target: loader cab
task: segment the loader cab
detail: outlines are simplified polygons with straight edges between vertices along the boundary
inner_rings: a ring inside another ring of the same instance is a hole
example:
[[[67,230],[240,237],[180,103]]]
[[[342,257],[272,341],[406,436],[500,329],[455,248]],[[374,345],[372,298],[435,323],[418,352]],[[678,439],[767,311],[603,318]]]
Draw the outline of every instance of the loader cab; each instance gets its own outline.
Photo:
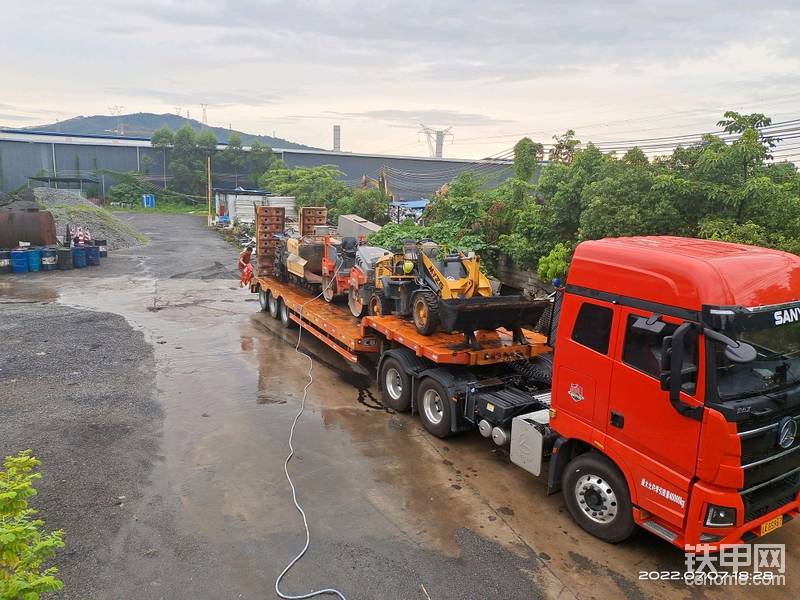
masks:
[[[742,537],[735,531],[783,502],[797,502],[800,477],[800,436],[773,449],[781,426],[791,435],[800,423],[800,258],[782,252],[719,242],[668,237],[611,239],[586,242],[577,247],[564,290],[558,294],[556,312],[560,314],[552,340],[554,355],[551,423],[565,439],[575,440],[610,459],[625,476],[633,505],[648,514],[662,536],[671,541],[719,539],[725,534]],[[705,527],[715,505],[729,520]],[[784,484],[779,499],[766,491]]]

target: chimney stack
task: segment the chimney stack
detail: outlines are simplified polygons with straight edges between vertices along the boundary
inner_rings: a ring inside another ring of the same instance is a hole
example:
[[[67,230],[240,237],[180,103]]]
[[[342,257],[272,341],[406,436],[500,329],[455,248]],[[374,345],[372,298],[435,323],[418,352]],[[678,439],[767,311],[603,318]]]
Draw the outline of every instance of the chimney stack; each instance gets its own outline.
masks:
[[[333,151],[337,152],[341,151],[341,125],[333,125]]]

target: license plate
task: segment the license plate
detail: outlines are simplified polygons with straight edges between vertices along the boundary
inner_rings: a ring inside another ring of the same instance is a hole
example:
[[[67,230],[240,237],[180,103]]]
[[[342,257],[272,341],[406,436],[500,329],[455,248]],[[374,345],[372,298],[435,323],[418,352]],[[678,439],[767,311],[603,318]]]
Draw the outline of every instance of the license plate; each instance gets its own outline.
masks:
[[[760,535],[763,536],[779,528],[783,525],[783,515],[781,515],[761,524],[760,529]]]

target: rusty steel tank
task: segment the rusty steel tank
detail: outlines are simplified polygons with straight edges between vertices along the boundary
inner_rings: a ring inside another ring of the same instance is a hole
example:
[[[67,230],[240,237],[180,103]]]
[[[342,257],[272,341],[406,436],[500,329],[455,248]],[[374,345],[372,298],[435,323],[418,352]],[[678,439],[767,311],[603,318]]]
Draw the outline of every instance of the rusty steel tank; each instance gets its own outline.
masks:
[[[52,215],[49,211],[41,210],[32,198],[5,196],[0,203],[0,248],[13,248],[19,246],[19,242],[28,242],[34,246],[44,246],[57,244],[55,223]]]

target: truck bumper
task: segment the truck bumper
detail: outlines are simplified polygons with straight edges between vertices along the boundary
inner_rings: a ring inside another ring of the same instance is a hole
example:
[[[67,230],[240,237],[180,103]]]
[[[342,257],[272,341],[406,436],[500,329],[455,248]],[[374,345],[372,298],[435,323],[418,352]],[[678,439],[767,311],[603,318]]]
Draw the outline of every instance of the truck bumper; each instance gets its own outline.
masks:
[[[706,550],[714,550],[723,545],[739,544],[751,542],[781,527],[800,514],[800,493],[796,494],[792,500],[758,517],[745,522],[745,508],[741,495],[737,492],[710,487],[698,482],[694,487],[686,520],[687,526],[682,541],[684,546],[701,546]],[[736,509],[736,525],[729,527],[710,527],[705,524],[708,508],[711,504],[722,507],[731,507]]]

